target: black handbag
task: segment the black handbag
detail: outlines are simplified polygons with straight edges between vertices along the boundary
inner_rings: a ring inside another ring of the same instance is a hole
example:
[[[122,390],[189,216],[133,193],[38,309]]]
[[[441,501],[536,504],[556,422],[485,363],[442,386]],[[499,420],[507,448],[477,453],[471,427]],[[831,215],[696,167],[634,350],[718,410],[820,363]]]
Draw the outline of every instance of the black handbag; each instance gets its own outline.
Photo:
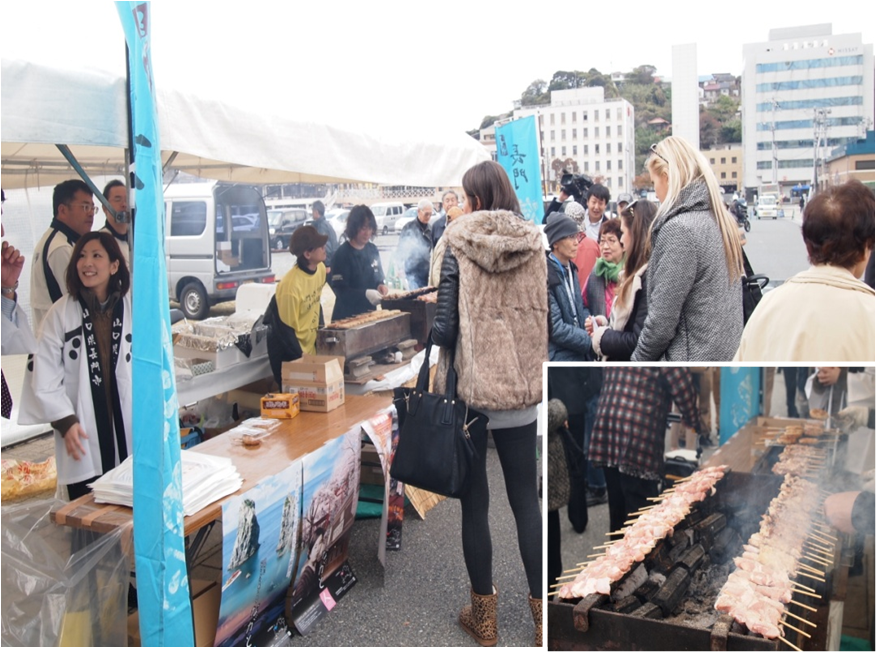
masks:
[[[488,416],[468,408],[462,400],[456,398],[456,374],[451,357],[445,394],[428,393],[429,359],[432,344],[429,336],[425,351],[425,358],[414,388],[394,388],[394,402],[398,415],[400,436],[390,469],[391,476],[398,480],[424,490],[450,497],[461,498],[466,494],[470,485],[471,466],[478,456],[470,435],[487,430]]]
[[[742,250],[745,275],[742,279],[743,313],[744,326],[763,297],[763,288],[769,283],[769,277],[761,274],[757,275],[754,272],[743,249]]]

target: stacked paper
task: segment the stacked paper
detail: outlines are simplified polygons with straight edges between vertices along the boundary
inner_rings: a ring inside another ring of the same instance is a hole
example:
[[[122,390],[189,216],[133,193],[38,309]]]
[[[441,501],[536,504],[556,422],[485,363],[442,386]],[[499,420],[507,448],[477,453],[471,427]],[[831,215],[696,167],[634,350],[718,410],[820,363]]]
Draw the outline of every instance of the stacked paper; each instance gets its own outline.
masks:
[[[190,451],[181,451],[182,488],[184,516],[193,515],[213,502],[239,490],[243,481],[229,458]],[[133,465],[132,455],[125,461],[90,485],[97,502],[128,506],[132,507]]]

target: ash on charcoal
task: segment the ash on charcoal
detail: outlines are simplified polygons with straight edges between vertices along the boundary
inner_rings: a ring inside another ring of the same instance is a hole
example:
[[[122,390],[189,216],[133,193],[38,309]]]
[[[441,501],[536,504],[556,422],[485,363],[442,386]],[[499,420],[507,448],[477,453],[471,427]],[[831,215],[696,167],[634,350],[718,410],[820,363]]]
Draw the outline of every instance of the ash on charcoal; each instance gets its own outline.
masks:
[[[704,628],[711,628],[720,615],[713,606],[723,585],[727,580],[729,572],[729,564],[713,565],[698,571],[692,576],[687,590],[684,596],[685,601],[675,615],[671,615],[666,621],[691,627]]]

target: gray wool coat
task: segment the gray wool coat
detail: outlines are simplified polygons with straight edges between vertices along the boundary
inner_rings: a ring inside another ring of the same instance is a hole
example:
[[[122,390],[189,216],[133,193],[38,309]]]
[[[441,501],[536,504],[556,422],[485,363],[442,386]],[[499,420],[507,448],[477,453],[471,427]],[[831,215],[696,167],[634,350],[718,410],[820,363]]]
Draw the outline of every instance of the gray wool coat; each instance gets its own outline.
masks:
[[[648,265],[646,294],[648,314],[631,361],[731,361],[738,348],[743,328],[742,288],[740,279],[730,281],[721,233],[712,214],[708,187],[703,181],[694,181],[684,188],[668,213],[655,219],[651,233],[652,251]]]

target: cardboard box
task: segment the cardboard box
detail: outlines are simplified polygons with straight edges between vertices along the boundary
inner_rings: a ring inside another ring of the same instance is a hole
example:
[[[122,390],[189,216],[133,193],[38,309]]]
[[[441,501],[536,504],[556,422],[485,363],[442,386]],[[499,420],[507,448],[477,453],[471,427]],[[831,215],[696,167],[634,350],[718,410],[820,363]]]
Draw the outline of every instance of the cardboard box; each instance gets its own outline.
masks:
[[[282,392],[296,392],[299,396],[301,411],[328,412],[345,403],[345,386],[343,377],[344,357],[307,355],[299,359],[282,364]]]
[[[267,394],[261,398],[261,417],[265,418],[284,419],[290,419],[297,416],[300,411],[299,397],[297,392],[281,393]]]

